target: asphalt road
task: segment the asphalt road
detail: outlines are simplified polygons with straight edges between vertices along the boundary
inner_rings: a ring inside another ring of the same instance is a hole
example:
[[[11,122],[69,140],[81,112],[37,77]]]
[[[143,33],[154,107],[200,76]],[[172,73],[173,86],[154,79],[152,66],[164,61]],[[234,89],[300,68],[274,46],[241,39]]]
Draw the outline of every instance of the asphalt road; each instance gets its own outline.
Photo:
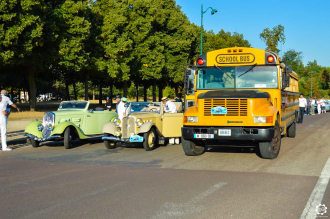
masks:
[[[265,160],[257,156],[253,147],[217,148],[209,148],[205,154],[195,157],[185,156],[180,145],[162,146],[153,151],[147,152],[142,148],[129,145],[122,145],[113,150],[107,150],[102,142],[94,140],[85,142],[77,140],[73,149],[65,150],[61,142],[49,142],[41,144],[40,149],[29,146],[14,147],[12,152],[0,152],[0,218],[112,218],[116,219],[141,218],[278,218],[301,218],[330,217],[330,213],[323,209],[319,215],[316,210],[320,204],[330,209],[330,187],[328,183],[330,175],[330,160],[327,164],[330,154],[330,113],[324,115],[304,116],[304,124],[299,124],[296,139],[283,138],[279,158],[272,160]]]

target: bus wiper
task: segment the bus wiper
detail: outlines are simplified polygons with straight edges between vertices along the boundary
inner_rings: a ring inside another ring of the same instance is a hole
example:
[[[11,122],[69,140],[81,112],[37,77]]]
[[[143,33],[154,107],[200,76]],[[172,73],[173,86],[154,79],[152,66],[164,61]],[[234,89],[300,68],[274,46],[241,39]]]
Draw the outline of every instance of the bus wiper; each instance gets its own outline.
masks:
[[[225,74],[230,78],[233,79],[230,75],[219,67],[220,66],[215,65],[214,66]]]
[[[257,63],[252,66],[246,71],[237,77],[240,77],[252,70],[257,64]]]

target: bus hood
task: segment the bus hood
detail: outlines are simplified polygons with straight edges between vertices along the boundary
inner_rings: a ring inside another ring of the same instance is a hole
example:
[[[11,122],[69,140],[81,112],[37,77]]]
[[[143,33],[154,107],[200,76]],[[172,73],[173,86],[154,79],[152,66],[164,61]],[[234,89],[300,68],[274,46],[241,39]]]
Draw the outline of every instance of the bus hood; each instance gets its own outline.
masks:
[[[267,92],[263,92],[256,90],[213,90],[215,91],[210,91],[198,95],[198,99],[204,99],[223,98],[266,98],[270,98],[270,94]]]

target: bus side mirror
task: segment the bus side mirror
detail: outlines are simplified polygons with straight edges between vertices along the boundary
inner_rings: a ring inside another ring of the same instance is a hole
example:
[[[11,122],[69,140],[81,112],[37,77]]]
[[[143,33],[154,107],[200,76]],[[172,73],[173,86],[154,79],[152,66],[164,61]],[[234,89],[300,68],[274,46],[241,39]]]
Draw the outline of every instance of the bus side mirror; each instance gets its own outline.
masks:
[[[282,83],[282,89],[286,89],[285,88],[290,86],[290,77],[289,73],[293,72],[292,71],[292,69],[288,67],[285,67],[283,72]]]
[[[185,76],[184,85],[186,93],[187,94],[192,94],[194,90],[194,70],[192,69],[186,69],[185,72]]]

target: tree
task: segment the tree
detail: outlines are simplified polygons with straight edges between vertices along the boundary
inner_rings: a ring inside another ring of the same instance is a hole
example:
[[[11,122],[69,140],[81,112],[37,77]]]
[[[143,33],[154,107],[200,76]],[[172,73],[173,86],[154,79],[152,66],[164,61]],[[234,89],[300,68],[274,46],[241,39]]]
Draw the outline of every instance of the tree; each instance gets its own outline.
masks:
[[[291,67],[300,77],[303,76],[304,70],[305,70],[304,67],[302,59],[303,58],[302,53],[303,52],[298,52],[294,50],[289,50],[285,52],[282,59],[286,65]]]
[[[260,38],[266,43],[267,47],[266,49],[274,52],[279,53],[280,51],[277,47],[279,42],[283,42],[284,45],[286,39],[284,33],[284,26],[280,25],[273,27],[273,31],[268,28],[264,29],[262,33],[260,34]]]

